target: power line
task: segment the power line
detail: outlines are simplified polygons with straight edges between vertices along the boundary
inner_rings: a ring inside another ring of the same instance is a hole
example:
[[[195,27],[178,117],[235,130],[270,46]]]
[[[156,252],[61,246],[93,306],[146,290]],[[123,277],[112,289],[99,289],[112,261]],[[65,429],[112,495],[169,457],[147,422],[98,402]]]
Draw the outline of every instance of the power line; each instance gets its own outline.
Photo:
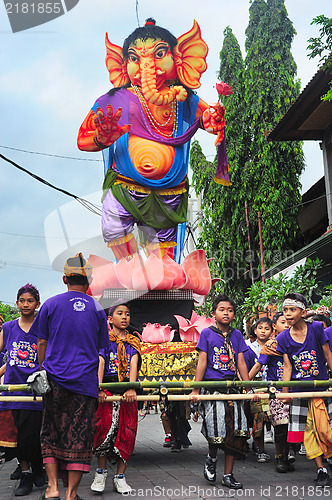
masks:
[[[45,236],[39,235],[24,234],[18,233],[14,233],[10,232],[0,231],[0,234],[12,236],[22,237],[33,238],[41,239],[45,239]],[[47,236],[47,239],[54,239],[63,240],[63,236]],[[72,240],[76,240],[80,241],[82,240],[86,240],[86,236],[82,237],[70,238]]]
[[[20,267],[33,268],[41,270],[46,270],[50,271],[51,269],[52,271],[54,270],[51,266],[47,266],[35,264],[19,262],[3,260],[0,260],[0,264],[1,268],[8,266]]]
[[[84,207],[91,211],[93,213],[97,215],[101,216],[101,208],[98,206],[68,191],[58,187],[50,183],[44,179],[34,174],[18,164],[1,154],[0,153],[0,158],[1,158],[15,167],[24,172],[38,181],[53,189],[58,191],[68,196],[73,198],[77,201]]]
[[[1,148],[3,148],[16,151],[21,152],[32,154],[45,156],[50,157],[54,157],[63,159],[67,159],[81,161],[98,162],[102,162],[102,160],[100,159],[94,159],[86,158],[74,157],[62,155],[53,154],[40,152],[26,150],[17,148],[0,145]]]

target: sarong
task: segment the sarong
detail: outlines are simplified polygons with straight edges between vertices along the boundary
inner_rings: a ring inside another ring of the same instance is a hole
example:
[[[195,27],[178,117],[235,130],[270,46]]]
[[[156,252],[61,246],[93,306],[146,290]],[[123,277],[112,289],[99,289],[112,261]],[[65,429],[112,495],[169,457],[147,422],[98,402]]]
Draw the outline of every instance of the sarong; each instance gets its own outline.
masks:
[[[330,458],[332,455],[332,430],[328,413],[326,407],[322,398],[314,398],[309,401],[309,405],[307,419],[307,424],[304,433],[304,443],[308,460],[309,459],[313,459],[322,455],[326,458]]]
[[[290,406],[289,413],[289,429],[288,434],[287,441],[291,443],[300,443],[304,441],[304,432],[306,428],[307,424],[308,408],[309,404],[309,400],[304,398],[294,398]],[[332,398],[328,397],[323,399],[329,418],[330,422],[332,421]],[[291,393],[288,394],[291,396]]]
[[[96,414],[95,429],[93,444],[93,448],[96,456],[106,456],[111,460],[118,460],[120,457],[126,464],[134,451],[138,421],[138,413],[137,402],[129,403],[125,401],[114,401],[109,403],[103,403],[99,404]],[[108,396],[113,395],[109,392],[105,391]]]
[[[44,396],[43,415],[41,435],[41,442],[42,454],[44,463],[58,463],[60,468],[70,470],[78,470],[89,473],[92,456],[92,450],[94,431],[95,414],[97,406],[97,399],[93,397],[74,393],[63,388],[50,380],[51,391]]]
[[[281,400],[277,399],[270,399],[269,404],[271,420],[272,425],[275,426],[281,425],[288,424],[289,420],[289,405],[282,402]]]
[[[203,418],[203,422],[201,432],[210,444],[214,444],[223,450],[226,454],[242,458],[246,456],[247,445],[246,441],[250,436],[242,401],[200,401],[199,412]],[[224,393],[220,389],[215,391],[203,388],[200,393],[205,394],[238,393],[235,389],[225,389]]]
[[[17,428],[16,428],[11,410],[0,410],[0,446],[14,448],[16,448],[17,442]]]
[[[250,401],[250,409],[253,416],[252,427],[253,428],[252,435],[255,439],[256,438],[262,435],[264,431],[264,423],[268,423],[271,422],[270,415],[269,403],[267,401],[261,400],[257,402],[253,401]],[[266,389],[261,389],[254,391],[259,393],[262,392],[267,392]]]

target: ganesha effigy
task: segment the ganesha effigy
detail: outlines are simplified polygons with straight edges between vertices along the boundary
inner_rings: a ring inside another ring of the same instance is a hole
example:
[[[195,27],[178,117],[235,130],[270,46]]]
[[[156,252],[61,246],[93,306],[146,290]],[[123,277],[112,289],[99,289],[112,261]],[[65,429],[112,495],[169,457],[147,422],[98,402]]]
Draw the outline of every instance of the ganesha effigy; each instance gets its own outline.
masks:
[[[154,19],[148,19],[144,27],[139,27],[125,40],[122,48],[111,43],[106,33],[106,63],[113,88],[97,100],[80,127],[77,146],[83,151],[102,151],[107,170],[103,187],[102,229],[104,239],[118,260],[138,253],[138,244],[133,234],[134,225],[137,225],[148,255],[155,254],[159,257],[166,254],[172,257],[178,240],[178,228],[186,222],[188,201],[188,169],[190,140],[199,127],[217,136],[216,146],[224,144],[224,106],[219,103],[211,107],[200,99],[193,90],[199,88],[201,75],[207,69],[206,58],[209,49],[202,38],[198,24],[194,22],[192,29],[177,39],[168,30],[156,25]],[[223,184],[229,184],[227,164],[221,147],[215,180]]]

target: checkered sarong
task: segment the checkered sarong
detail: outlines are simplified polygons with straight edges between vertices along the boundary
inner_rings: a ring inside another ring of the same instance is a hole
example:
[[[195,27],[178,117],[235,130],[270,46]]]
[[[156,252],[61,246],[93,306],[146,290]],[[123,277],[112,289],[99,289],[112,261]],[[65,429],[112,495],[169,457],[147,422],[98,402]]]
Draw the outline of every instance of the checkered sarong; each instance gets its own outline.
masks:
[[[290,433],[297,432],[303,433],[306,427],[308,410],[308,399],[302,398],[294,398],[290,406],[289,413],[289,425],[288,429]],[[332,398],[324,398],[324,400],[331,423],[332,423]],[[291,393],[288,394],[291,396]]]

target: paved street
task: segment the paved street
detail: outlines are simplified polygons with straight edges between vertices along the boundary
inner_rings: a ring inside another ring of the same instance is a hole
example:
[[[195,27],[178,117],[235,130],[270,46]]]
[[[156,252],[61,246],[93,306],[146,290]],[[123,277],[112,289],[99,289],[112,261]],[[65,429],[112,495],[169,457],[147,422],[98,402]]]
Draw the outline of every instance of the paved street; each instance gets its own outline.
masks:
[[[245,489],[236,491],[223,488],[221,484],[223,465],[223,451],[218,452],[218,475],[215,485],[208,483],[203,477],[202,471],[207,449],[206,440],[200,435],[201,419],[196,423],[191,421],[192,430],[189,435],[193,445],[189,448],[176,453],[162,447],[164,437],[159,415],[151,414],[139,419],[139,427],[135,451],[128,466],[126,475],[127,481],[135,490],[130,497],[140,499],[159,498],[163,500],[172,500],[188,498],[195,499],[231,498],[240,499],[246,498],[265,499],[299,499],[332,498],[332,488],[314,488],[315,468],[314,463],[307,460],[305,456],[297,456],[296,471],[291,473],[281,474],[275,471],[273,459],[268,463],[262,464],[257,463],[256,457],[253,453],[249,453],[245,461],[235,461],[234,474],[237,480],[243,483]],[[109,466],[109,477],[103,495],[93,494],[90,489],[90,485],[93,479],[96,463],[94,459],[90,474],[85,474],[78,491],[83,500],[109,500],[122,498],[112,488],[112,476],[114,472],[114,466]],[[13,499],[17,481],[9,481],[9,475],[16,467],[13,461],[0,465],[0,500]],[[34,489],[30,495],[22,498],[26,500],[39,500],[43,490]],[[273,458],[274,454],[274,445],[266,444],[266,450]],[[65,491],[61,483],[60,490],[61,500],[65,498]]]

